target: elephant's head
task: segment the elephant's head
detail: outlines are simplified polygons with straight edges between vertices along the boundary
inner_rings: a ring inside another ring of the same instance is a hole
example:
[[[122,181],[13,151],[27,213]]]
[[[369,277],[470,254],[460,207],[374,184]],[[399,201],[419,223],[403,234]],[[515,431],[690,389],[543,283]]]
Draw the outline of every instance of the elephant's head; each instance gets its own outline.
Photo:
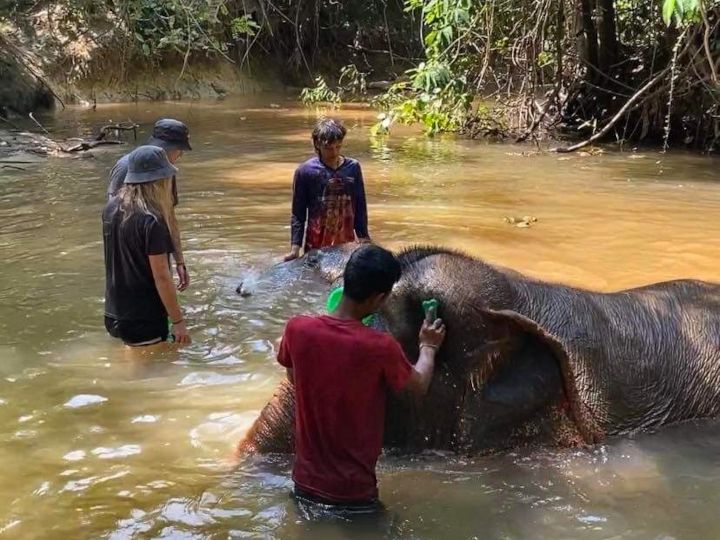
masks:
[[[569,363],[562,344],[537,324],[513,309],[522,297],[521,281],[482,262],[451,251],[432,248],[415,248],[399,253],[403,274],[378,318],[381,325],[398,339],[412,362],[418,356],[418,332],[423,318],[422,301],[434,297],[440,304],[438,314],[446,322],[447,336],[437,358],[434,378],[428,394],[419,406],[406,397],[395,399],[389,409],[385,441],[389,446],[419,448],[434,447],[476,452],[494,450],[531,442],[572,444],[591,437],[577,426],[573,386],[565,384]]]
[[[255,279],[241,281],[236,288],[237,293],[245,297],[252,295],[266,285],[288,287],[308,272],[322,278],[330,283],[334,283],[341,278],[346,264],[351,254],[360,246],[356,243],[345,243],[337,245],[310,251],[300,258],[290,261],[277,264],[268,269]]]

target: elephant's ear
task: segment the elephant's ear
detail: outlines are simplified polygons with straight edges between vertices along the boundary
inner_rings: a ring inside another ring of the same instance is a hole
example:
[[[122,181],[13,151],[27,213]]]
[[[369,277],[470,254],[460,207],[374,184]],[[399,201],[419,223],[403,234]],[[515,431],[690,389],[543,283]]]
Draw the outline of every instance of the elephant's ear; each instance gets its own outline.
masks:
[[[517,312],[510,310],[492,310],[487,308],[482,310],[486,321],[495,327],[495,335],[506,333],[514,333],[519,331],[533,337],[548,349],[557,362],[562,377],[564,390],[571,414],[580,434],[587,443],[594,443],[603,439],[603,431],[595,420],[590,410],[581,398],[577,385],[577,374],[567,350],[559,338],[554,335],[535,321]]]

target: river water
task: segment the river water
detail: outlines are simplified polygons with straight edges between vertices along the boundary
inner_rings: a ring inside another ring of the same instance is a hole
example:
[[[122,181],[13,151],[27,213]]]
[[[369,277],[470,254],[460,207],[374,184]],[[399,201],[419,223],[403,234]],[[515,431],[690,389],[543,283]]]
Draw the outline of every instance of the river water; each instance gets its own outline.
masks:
[[[305,520],[288,497],[290,462],[284,459],[261,460],[233,469],[232,450],[284,374],[274,362],[273,343],[290,315],[321,310],[324,291],[316,286],[270,290],[245,300],[233,292],[240,278],[251,279],[288,250],[291,179],[295,165],[310,155],[309,131],[318,114],[277,97],[260,96],[237,101],[99,106],[98,111],[68,110],[42,121],[61,135],[87,134],[106,122],[133,119],[146,127],[163,114],[187,121],[195,150],[181,159],[179,216],[193,285],[181,296],[195,343],[187,349],[153,355],[130,354],[105,334],[102,321],[104,276],[100,219],[107,171],[126,147],[104,147],[91,158],[62,158],[18,170],[0,169],[0,455],[0,536],[11,538],[437,538],[672,539],[719,537],[720,422],[686,424],[585,449],[541,449],[470,459],[438,454],[380,460],[379,483],[388,514],[373,524]],[[535,154],[532,147],[484,144],[451,138],[426,139],[415,130],[400,128],[385,142],[369,138],[374,112],[359,106],[337,112],[350,129],[344,150],[363,164],[368,192],[371,234],[376,241],[393,248],[413,243],[436,243],[454,247],[533,276],[606,291],[684,276],[718,281],[717,251],[720,223],[714,215],[720,201],[719,160],[682,153],[662,155],[650,149],[592,155]],[[503,218],[529,215],[538,219],[525,229],[506,222]]]

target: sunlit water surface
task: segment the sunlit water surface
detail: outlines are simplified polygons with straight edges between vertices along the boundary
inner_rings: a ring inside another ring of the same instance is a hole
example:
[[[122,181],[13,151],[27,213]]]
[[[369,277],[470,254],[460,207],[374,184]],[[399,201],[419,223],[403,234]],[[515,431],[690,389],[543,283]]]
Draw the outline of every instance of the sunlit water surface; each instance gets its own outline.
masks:
[[[321,311],[325,290],[315,282],[271,289],[245,300],[234,293],[238,280],[255,276],[287,252],[291,179],[294,166],[310,154],[309,131],[317,115],[280,99],[262,97],[230,102],[100,106],[97,111],[68,110],[42,122],[67,137],[90,132],[111,119],[141,121],[144,131],[161,114],[181,118],[190,125],[194,150],[180,161],[181,222],[193,285],[181,296],[195,344],[178,352],[137,357],[105,334],[102,322],[104,276],[100,219],[107,171],[126,147],[105,147],[90,158],[55,159],[22,170],[0,169],[0,497],[0,536],[23,538],[457,538],[654,539],[719,537],[720,423],[688,424],[583,450],[539,449],[471,459],[436,454],[381,460],[379,480],[387,515],[369,524],[304,520],[288,496],[290,464],[286,459],[264,460],[232,469],[232,449],[284,375],[274,361],[274,342],[291,314]],[[371,140],[368,129],[375,117],[369,109],[355,108],[338,112],[350,128],[345,152],[361,160],[366,177],[372,237],[390,247],[429,242],[455,247],[530,275],[606,291],[682,276],[718,281],[717,240],[720,236],[718,161],[711,158],[642,150],[596,156],[535,154],[531,147],[485,144],[449,138],[427,139],[414,131],[399,128],[387,141]],[[529,229],[506,223],[504,217],[536,216]]]

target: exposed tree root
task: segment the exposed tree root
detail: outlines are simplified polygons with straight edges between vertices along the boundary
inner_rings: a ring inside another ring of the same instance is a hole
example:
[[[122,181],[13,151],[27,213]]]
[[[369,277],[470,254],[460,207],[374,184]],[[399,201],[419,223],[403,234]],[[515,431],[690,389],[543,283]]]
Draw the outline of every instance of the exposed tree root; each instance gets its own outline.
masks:
[[[618,121],[656,84],[667,75],[670,68],[668,67],[654,77],[634,94],[620,109],[615,115],[602,129],[586,140],[568,147],[560,147],[551,149],[551,151],[562,153],[569,153],[584,147],[604,138]]]

